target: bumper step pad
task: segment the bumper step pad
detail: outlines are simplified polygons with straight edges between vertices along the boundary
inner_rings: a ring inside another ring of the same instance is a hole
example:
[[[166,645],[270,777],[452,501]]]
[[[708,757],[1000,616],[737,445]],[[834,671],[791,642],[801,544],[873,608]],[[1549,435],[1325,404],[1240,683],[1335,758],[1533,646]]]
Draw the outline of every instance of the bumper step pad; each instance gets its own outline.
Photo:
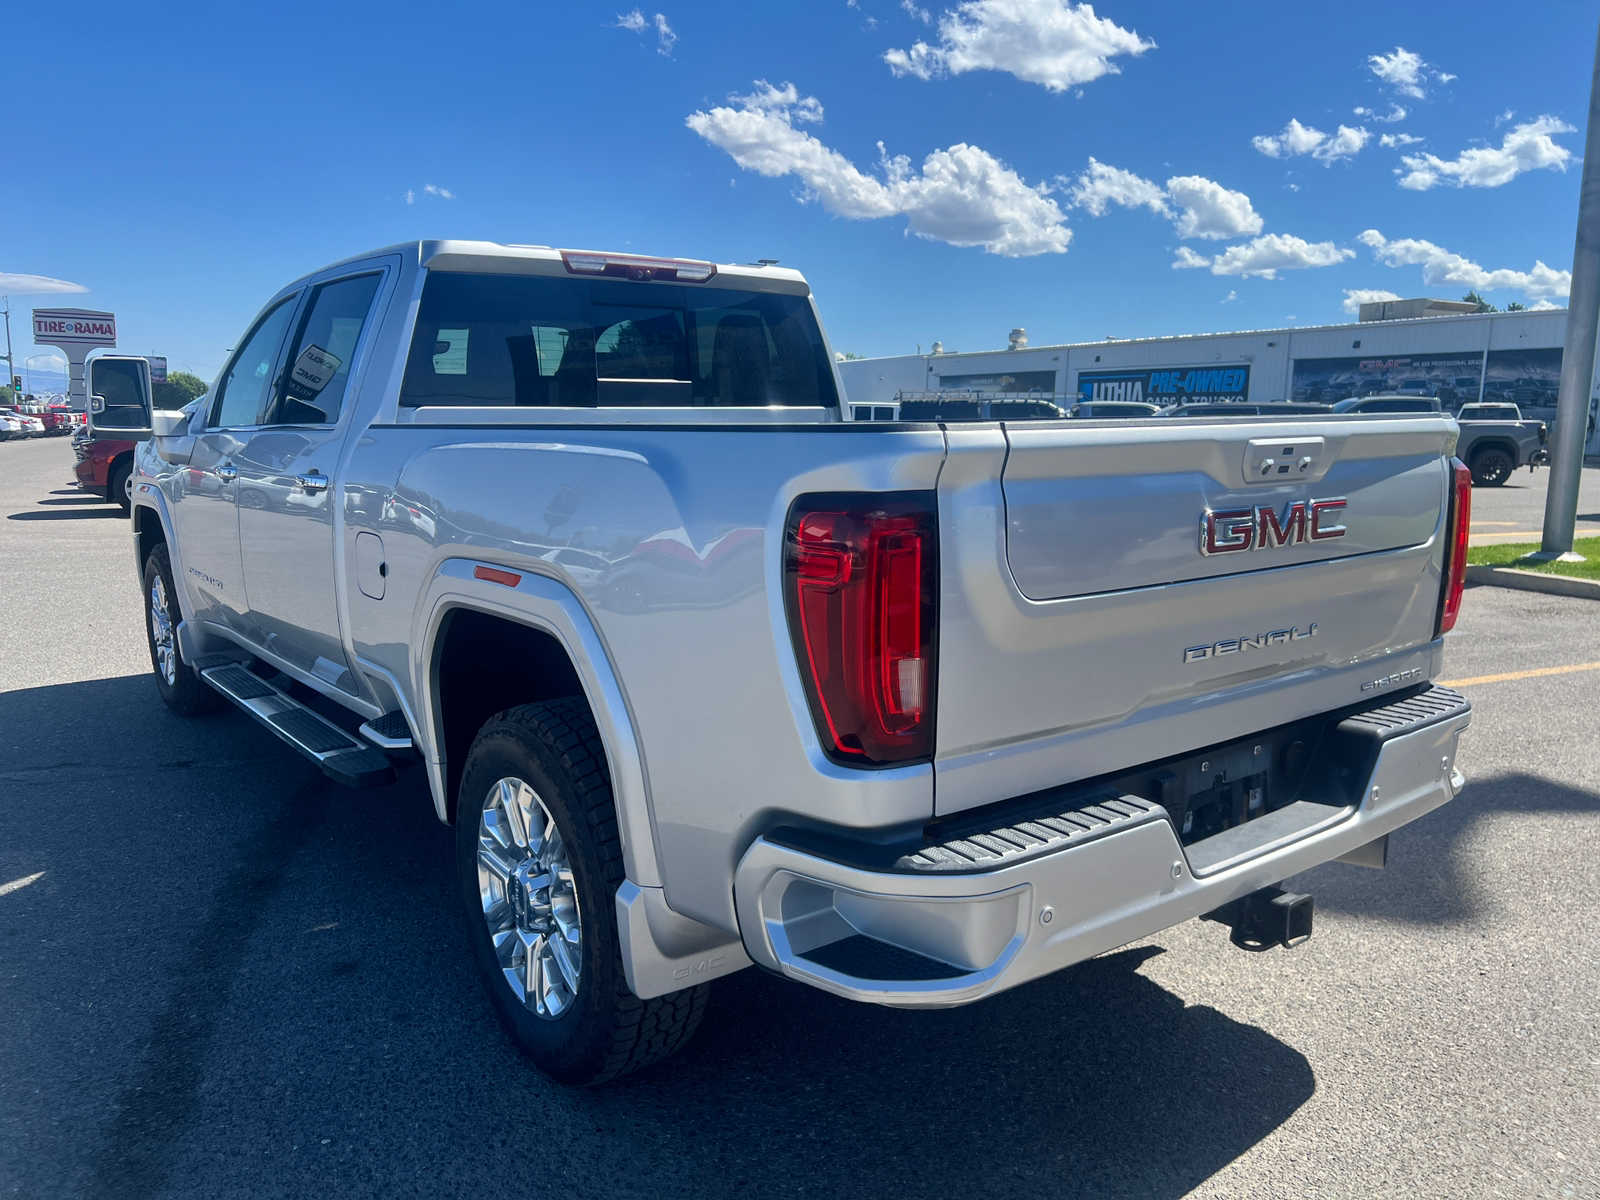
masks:
[[[1160,805],[1129,794],[1103,797],[1094,803],[1039,814],[1028,819],[954,837],[903,856],[895,861],[894,870],[918,872],[993,870],[1020,860],[1065,848],[1151,820],[1166,819],[1167,813]]]
[[[333,781],[352,787],[382,786],[395,780],[395,770],[385,752],[365,744],[240,663],[229,663],[202,669],[199,673],[203,680],[287,744],[316,765]]]

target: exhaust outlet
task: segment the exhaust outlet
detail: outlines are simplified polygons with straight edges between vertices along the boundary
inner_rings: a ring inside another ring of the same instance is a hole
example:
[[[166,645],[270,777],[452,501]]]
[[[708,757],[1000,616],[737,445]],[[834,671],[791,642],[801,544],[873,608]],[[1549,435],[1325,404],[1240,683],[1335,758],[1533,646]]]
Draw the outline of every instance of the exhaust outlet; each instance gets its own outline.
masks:
[[[1283,892],[1280,888],[1269,886],[1230,902],[1202,917],[1229,926],[1231,944],[1248,951],[1261,952],[1277,947],[1292,948],[1309,940],[1313,930],[1314,902],[1312,895]]]

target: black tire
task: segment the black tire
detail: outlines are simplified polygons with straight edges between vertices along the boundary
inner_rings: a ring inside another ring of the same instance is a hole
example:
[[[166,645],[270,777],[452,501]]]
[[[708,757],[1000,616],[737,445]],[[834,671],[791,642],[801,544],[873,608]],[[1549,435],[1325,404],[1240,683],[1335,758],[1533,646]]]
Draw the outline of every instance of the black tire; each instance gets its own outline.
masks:
[[[1515,466],[1512,456],[1500,448],[1487,447],[1476,452],[1471,459],[1470,466],[1474,486],[1502,486],[1513,474]]]
[[[118,505],[125,517],[131,513],[131,462],[124,461],[113,466],[108,474],[107,491],[108,500]]]
[[[456,811],[456,854],[459,889],[473,961],[495,1011],[519,1048],[545,1073],[564,1083],[590,1085],[604,1082],[671,1056],[689,1040],[703,1017],[710,986],[702,985],[646,1001],[638,999],[627,986],[620,954],[614,899],[625,874],[612,792],[600,738],[587,705],[580,697],[523,705],[492,717],[477,734],[465,762]],[[509,776],[528,782],[554,819],[567,853],[582,919],[581,962],[576,996],[560,1017],[544,1017],[527,1008],[503,975],[484,916],[478,881],[478,836],[484,802],[498,781]]]
[[[175,630],[181,616],[177,602],[168,549],[163,543],[156,545],[146,559],[142,579],[147,646],[157,687],[162,699],[171,710],[183,716],[195,716],[217,711],[224,706],[224,699],[200,678],[184,660],[175,633],[172,642],[173,667],[172,680],[168,679],[158,656],[155,627],[152,615],[156,580],[160,580],[166,618],[171,629]]]

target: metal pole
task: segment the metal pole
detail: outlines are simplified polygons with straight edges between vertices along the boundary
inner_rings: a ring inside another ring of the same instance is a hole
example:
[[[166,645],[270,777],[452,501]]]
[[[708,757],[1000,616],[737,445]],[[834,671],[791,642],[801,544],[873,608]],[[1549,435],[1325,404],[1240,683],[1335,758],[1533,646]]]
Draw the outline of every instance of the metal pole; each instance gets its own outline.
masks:
[[[9,322],[9,297],[5,297],[4,320],[6,336],[6,353],[7,369],[5,382],[7,386],[11,385],[15,375]],[[13,394],[13,404],[20,404],[22,400],[21,396]]]
[[[1600,325],[1600,37],[1597,37],[1581,183],[1570,297],[1541,551],[1541,556],[1554,557],[1572,553],[1590,395],[1594,372],[1597,329]]]

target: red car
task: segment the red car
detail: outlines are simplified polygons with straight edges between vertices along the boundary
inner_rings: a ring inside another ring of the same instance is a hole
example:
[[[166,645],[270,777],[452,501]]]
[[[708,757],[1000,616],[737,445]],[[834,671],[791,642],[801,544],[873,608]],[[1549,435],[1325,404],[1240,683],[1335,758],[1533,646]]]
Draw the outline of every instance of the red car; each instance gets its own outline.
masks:
[[[136,441],[127,438],[91,433],[88,438],[72,443],[75,456],[74,475],[78,486],[118,504],[125,515],[129,512],[131,503],[131,475]]]

